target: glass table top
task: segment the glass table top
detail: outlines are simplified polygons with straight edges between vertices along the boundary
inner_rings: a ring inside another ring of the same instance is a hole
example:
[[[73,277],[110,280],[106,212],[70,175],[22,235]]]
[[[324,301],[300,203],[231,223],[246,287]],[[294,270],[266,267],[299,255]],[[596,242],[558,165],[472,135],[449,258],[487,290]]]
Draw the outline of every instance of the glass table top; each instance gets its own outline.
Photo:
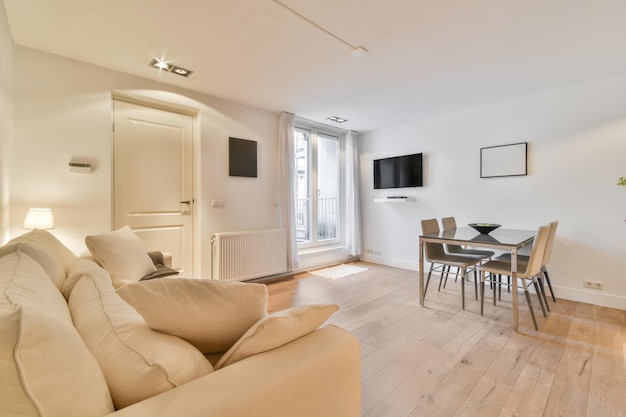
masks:
[[[450,241],[469,244],[484,244],[500,246],[518,246],[530,242],[534,237],[537,232],[528,230],[520,230],[501,228],[494,230],[488,234],[482,234],[470,227],[460,227],[460,228],[443,231],[439,233],[424,234],[419,237],[434,241]]]

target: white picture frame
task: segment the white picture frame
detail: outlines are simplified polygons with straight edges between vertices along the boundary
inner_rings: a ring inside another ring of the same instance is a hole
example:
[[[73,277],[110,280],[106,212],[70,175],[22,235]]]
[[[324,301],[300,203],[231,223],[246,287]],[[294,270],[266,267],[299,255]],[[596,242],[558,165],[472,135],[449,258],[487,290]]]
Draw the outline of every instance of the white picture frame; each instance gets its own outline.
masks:
[[[527,175],[527,155],[528,143],[525,142],[510,144],[486,147],[480,148],[480,178],[486,178],[516,176],[523,176]]]

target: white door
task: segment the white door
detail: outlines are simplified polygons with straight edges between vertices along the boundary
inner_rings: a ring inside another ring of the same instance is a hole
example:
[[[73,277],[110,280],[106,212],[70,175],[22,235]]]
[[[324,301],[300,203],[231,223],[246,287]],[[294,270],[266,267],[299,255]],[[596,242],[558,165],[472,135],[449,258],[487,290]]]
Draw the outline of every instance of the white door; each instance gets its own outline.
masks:
[[[193,116],[147,107],[116,100],[114,106],[114,226],[117,230],[125,225],[130,226],[144,242],[147,250],[157,250],[169,252],[172,256],[172,268],[192,274],[193,215],[192,140]]]

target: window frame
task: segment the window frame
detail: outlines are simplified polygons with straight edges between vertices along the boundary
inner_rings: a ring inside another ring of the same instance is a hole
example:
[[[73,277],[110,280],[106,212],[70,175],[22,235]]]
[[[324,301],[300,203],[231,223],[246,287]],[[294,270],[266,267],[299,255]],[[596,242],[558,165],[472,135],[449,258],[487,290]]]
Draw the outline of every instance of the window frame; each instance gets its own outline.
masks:
[[[295,118],[294,131],[304,131],[309,133],[309,140],[307,168],[310,177],[308,181],[310,210],[309,218],[310,226],[310,240],[297,243],[298,249],[306,252],[343,246],[345,241],[345,171],[345,142],[343,138],[347,131],[299,118]],[[316,191],[318,187],[318,175],[317,168],[319,148],[318,148],[319,136],[337,141],[338,147],[338,177],[337,238],[318,240],[318,196]]]

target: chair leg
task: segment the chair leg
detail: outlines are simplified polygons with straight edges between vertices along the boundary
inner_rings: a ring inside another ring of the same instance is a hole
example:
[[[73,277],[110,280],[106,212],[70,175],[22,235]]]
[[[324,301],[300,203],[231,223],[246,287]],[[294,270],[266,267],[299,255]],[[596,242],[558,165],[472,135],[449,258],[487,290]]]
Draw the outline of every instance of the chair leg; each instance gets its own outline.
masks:
[[[543,301],[547,311],[550,312],[550,308],[548,302],[545,290],[545,287],[542,280],[541,273],[536,277],[536,281],[538,282],[539,287],[541,291],[541,295],[543,299]]]
[[[530,312],[534,326],[535,330],[538,330],[538,327],[537,323],[532,304],[529,292],[527,288],[525,286],[524,291],[528,306],[529,306]]]
[[[478,277],[476,268],[474,268],[474,275],[475,293],[475,300],[478,300]]]
[[[481,278],[480,289],[481,297],[480,312],[481,316],[483,316],[484,308],[484,296],[485,276],[485,271],[481,271]]]
[[[462,268],[461,281],[462,308],[464,311],[465,307],[465,268]]]
[[[424,288],[424,296],[425,298],[426,294],[429,283],[433,269],[434,264],[432,263],[431,263],[429,272],[427,277],[426,284]]]
[[[556,302],[556,300],[551,284],[548,273],[547,269],[544,265],[543,269],[543,273],[545,277],[546,281],[548,285],[549,290],[551,294],[553,301]]]
[[[533,279],[533,283],[539,302],[544,317],[548,317],[547,316],[546,310],[544,306],[544,302],[542,298],[542,294],[536,279]]]
[[[491,281],[491,283],[493,294],[493,305],[495,306],[496,304],[496,282],[493,278]],[[501,284],[499,282],[497,285],[500,289],[501,288]],[[495,275],[491,275],[494,277],[495,277]]]
[[[444,289],[447,282],[448,275],[450,268],[449,264],[448,266],[444,265],[442,271],[439,284],[438,291],[441,291],[442,285],[442,281],[443,283],[443,284]],[[445,275],[445,280],[444,277],[444,273]]]

